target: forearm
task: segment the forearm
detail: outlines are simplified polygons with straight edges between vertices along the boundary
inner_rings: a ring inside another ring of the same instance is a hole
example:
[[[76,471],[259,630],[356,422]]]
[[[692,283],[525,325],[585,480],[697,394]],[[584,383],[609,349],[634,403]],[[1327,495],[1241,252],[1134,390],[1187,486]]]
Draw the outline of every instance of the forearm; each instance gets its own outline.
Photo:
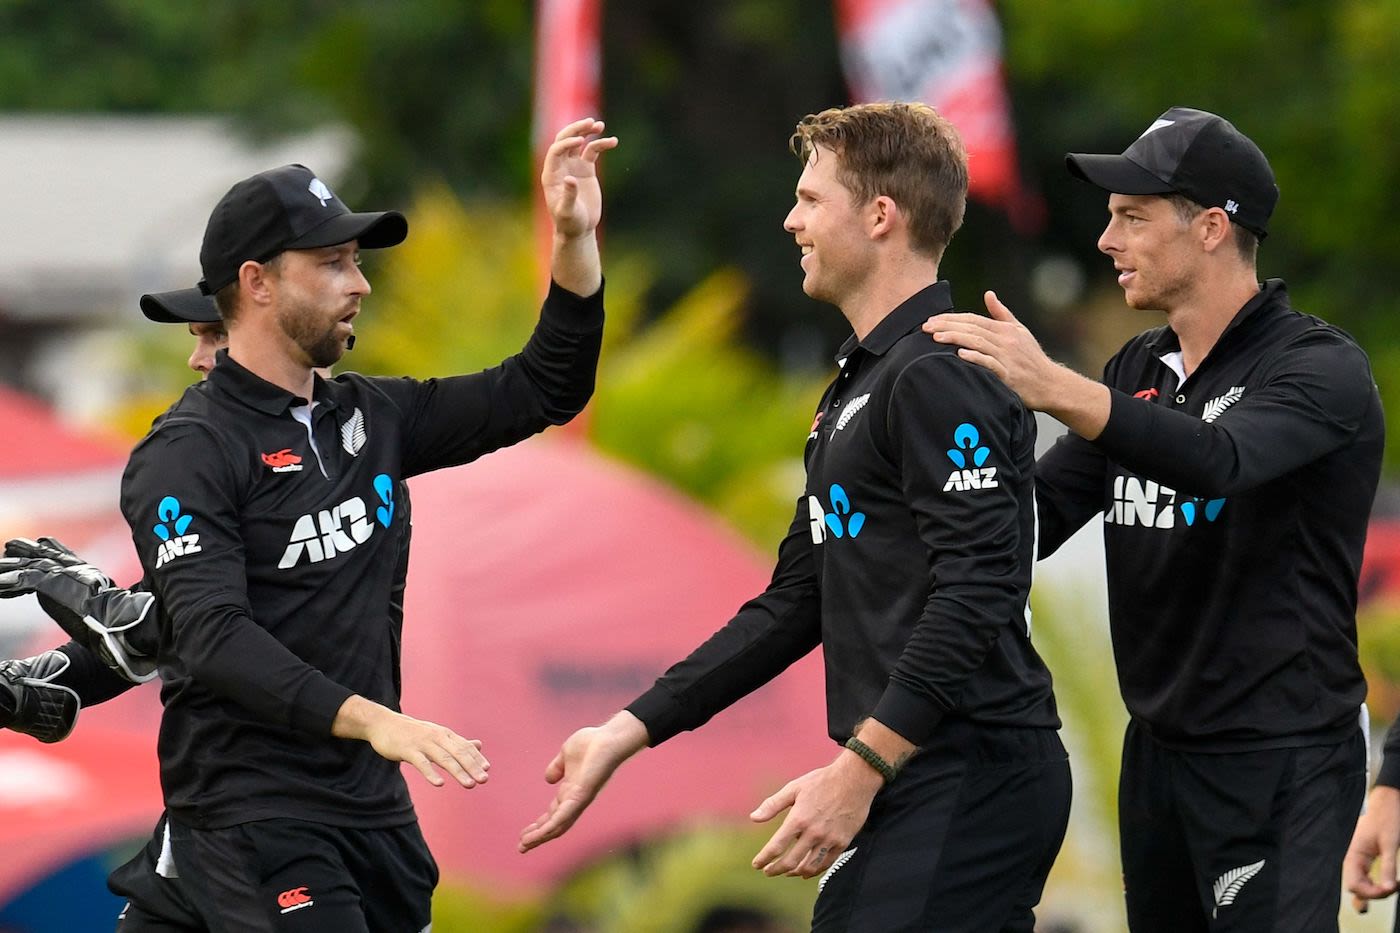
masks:
[[[56,649],[69,657],[70,666],[54,679],[54,683],[71,689],[78,695],[84,708],[105,702],[123,693],[136,685],[114,672],[98,657],[86,648],[73,640]]]
[[[562,287],[581,297],[592,296],[602,284],[601,260],[597,240],[594,231],[571,237],[556,231],[553,238],[551,273],[552,279]]]
[[[1085,377],[1060,364],[1054,364],[1045,373],[1040,393],[1029,407],[1045,411],[1080,437],[1093,441],[1101,434],[1108,422],[1111,409],[1111,392],[1105,385]]]

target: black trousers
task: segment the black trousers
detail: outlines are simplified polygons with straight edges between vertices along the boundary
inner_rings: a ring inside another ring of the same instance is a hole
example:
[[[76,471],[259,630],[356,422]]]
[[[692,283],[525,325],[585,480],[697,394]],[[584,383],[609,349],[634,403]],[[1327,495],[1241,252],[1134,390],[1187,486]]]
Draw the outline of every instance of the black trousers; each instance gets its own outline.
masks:
[[[154,876],[152,852],[159,853],[159,839],[111,876],[110,887],[129,898],[129,905],[117,929],[122,933],[204,933],[421,933],[431,926],[431,896],[438,879],[438,870],[416,823],[380,829],[355,829],[289,819],[271,819],[211,830],[193,829],[171,819],[171,841],[178,881],[173,888]],[[172,903],[194,908],[198,925],[181,926],[181,917],[168,914]]]
[[[1128,922],[1133,933],[1236,933],[1240,931],[1316,933],[1338,929],[1342,860],[1353,832],[1365,791],[1365,746],[1359,727],[1353,735],[1336,744],[1233,753],[1184,752],[1165,747],[1131,721],[1125,737],[1119,795],[1119,821]]]
[[[1070,810],[1071,782],[1067,755],[1055,730],[974,727],[966,723],[949,723],[945,733],[911,759],[893,782],[876,795],[868,821],[823,880],[814,909],[813,933],[932,933],[1033,933],[1035,906],[1064,837]]]
[[[151,838],[132,859],[115,869],[108,878],[108,887],[115,894],[127,899],[116,926],[117,933],[207,933],[208,928],[186,895],[184,883],[178,878],[164,877],[157,871],[166,836],[166,818],[163,814]]]

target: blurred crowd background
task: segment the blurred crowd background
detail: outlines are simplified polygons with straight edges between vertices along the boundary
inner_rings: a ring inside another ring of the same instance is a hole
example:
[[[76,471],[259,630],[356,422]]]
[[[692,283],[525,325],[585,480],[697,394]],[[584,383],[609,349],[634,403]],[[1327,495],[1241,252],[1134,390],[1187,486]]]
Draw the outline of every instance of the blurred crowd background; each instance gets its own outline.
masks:
[[[801,483],[801,445],[846,326],[838,311],[803,296],[797,248],[782,228],[800,167],[786,143],[801,115],[862,98],[921,96],[956,119],[973,149],[974,200],[940,270],[966,309],[993,287],[1060,359],[1093,376],[1125,338],[1161,320],[1125,308],[1109,262],[1094,246],[1106,217],[1105,196],[1065,173],[1066,151],[1118,152],[1171,105],[1220,112],[1264,149],[1282,194],[1259,257],[1260,276],[1286,278],[1296,306],[1348,329],[1368,351],[1386,407],[1400,412],[1400,224],[1400,79],[1400,3],[1395,0],[1114,0],[725,0],[686,4],[623,0],[206,0],[197,4],[148,0],[0,0],[0,413],[11,428],[0,452],[0,533],[38,535],[65,523],[103,557],[120,549],[76,514],[101,495],[114,499],[120,456],[78,481],[63,473],[51,436],[25,433],[40,411],[62,432],[125,451],[191,379],[183,329],[149,325],[136,310],[140,293],[193,285],[206,212],[233,181],[276,163],[308,163],[355,209],[403,208],[411,223],[405,245],[364,258],[373,288],[347,368],[426,376],[480,369],[517,350],[533,325],[544,284],[533,204],[538,139],[588,103],[622,141],[603,166],[609,323],[597,394],[587,414],[564,440],[705,512],[750,567],[761,568],[786,526]],[[435,931],[776,933],[804,929],[816,883],[763,879],[746,866],[768,833],[747,828],[743,805],[727,813],[662,820],[630,836],[599,837],[568,860],[506,886],[465,859],[445,873]],[[1113,812],[1122,721],[1106,631],[1096,529],[1087,530],[1062,557],[1037,568],[1036,641],[1055,675],[1077,782],[1074,823],[1041,912],[1044,932],[1112,933],[1123,928]],[[1400,504],[1391,454],[1368,548],[1359,631],[1377,735],[1400,707]],[[42,897],[102,899],[99,868],[126,853],[138,831],[102,830],[59,847],[0,891],[0,931],[86,930],[42,924]],[[0,611],[0,647],[14,653],[56,637],[32,605]],[[646,640],[674,609],[657,592],[634,606],[644,626],[609,630],[608,638]],[[0,812],[32,806],[6,762],[41,746],[0,745]],[[830,754],[816,715],[806,747],[754,802]],[[461,630],[509,624],[509,601],[481,619],[467,591],[450,605]],[[518,773],[543,807],[548,790],[538,777],[562,731],[546,737]],[[647,549],[668,530],[640,522],[613,543]],[[628,586],[626,563],[599,559],[597,588]],[[727,618],[721,606],[676,641],[681,652]],[[1382,930],[1389,905],[1360,920],[1344,907],[1344,930]],[[728,726],[741,733],[765,715],[758,696]],[[714,769],[713,782],[752,780],[740,760]],[[153,760],[149,729],[122,754]],[[639,680],[624,678],[617,699],[681,655],[674,651]],[[704,549],[690,555],[706,588]],[[454,528],[471,525],[470,516],[439,515]],[[802,702],[821,703],[816,681]],[[480,791],[465,806],[490,807]]]

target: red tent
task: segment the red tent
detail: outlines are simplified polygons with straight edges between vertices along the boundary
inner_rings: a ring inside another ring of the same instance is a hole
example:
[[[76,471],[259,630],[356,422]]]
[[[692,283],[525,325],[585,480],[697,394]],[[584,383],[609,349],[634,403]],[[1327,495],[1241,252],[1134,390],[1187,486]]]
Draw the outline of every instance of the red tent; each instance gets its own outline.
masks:
[[[714,630],[767,582],[768,564],[703,510],[635,471],[604,459],[575,443],[545,439],[500,452],[467,467],[411,480],[414,533],[404,641],[404,710],[482,740],[492,764],[492,780],[478,789],[432,788],[412,769],[407,775],[427,835],[445,875],[500,889],[545,885],[566,869],[616,845],[705,816],[739,820],[783,782],[831,759],[835,750],[825,738],[821,664],[813,657],[693,735],[683,736],[630,762],[570,835],[524,857],[514,850],[519,831],[543,809],[553,793],[541,772],[567,735],[614,712]],[[151,830],[159,811],[153,752],[159,705],[153,684],[83,713],[74,738],[51,748],[9,733],[0,745],[0,766],[12,752],[73,768],[72,793],[44,804],[49,819],[38,821],[31,794],[0,782],[0,902],[69,859]],[[76,546],[123,540],[128,568],[132,560],[125,526],[112,508],[94,534],[68,542]],[[6,535],[43,533],[48,526],[39,514],[24,526],[0,528]],[[57,630],[36,648],[62,640]]]

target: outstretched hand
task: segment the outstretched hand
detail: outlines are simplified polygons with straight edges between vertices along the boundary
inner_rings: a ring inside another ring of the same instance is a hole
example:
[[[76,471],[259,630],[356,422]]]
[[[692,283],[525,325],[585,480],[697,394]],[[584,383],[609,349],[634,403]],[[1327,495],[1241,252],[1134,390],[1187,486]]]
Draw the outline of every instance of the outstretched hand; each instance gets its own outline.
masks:
[[[1029,408],[1040,409],[1053,400],[1045,395],[1057,366],[1044,352],[1035,338],[992,290],[984,293],[988,316],[964,312],[940,314],[929,318],[921,328],[937,342],[956,345],[961,358],[988,369],[1020,396]]]
[[[991,290],[984,293],[988,316],[960,312],[939,314],[928,319],[921,328],[937,342],[954,345],[961,358],[989,370],[1019,397],[1028,408],[1049,413],[1082,437],[1093,440],[1104,430],[1111,412],[1112,400],[1109,390],[1100,383],[1085,378],[1052,360],[1031,333]]]
[[[446,782],[437,769],[445,771],[462,786],[470,789],[488,780],[489,763],[480,750],[481,740],[464,738],[446,726],[414,718],[357,695],[352,695],[342,704],[332,724],[332,734],[338,737],[367,741],[383,759],[412,764],[432,786],[443,786]]]
[[[604,128],[604,122],[592,118],[586,118],[570,124],[559,131],[544,158],[541,180],[545,200],[557,234],[569,239],[591,234],[601,221],[602,197],[597,171],[597,162],[602,153],[619,145],[617,137],[598,137]]]
[[[559,752],[546,768],[545,782],[557,786],[555,795],[544,812],[522,830],[518,849],[522,854],[567,832],[591,803],[618,767],[647,744],[648,736],[644,725],[629,712],[616,714],[605,726],[581,728],[567,739]]]

